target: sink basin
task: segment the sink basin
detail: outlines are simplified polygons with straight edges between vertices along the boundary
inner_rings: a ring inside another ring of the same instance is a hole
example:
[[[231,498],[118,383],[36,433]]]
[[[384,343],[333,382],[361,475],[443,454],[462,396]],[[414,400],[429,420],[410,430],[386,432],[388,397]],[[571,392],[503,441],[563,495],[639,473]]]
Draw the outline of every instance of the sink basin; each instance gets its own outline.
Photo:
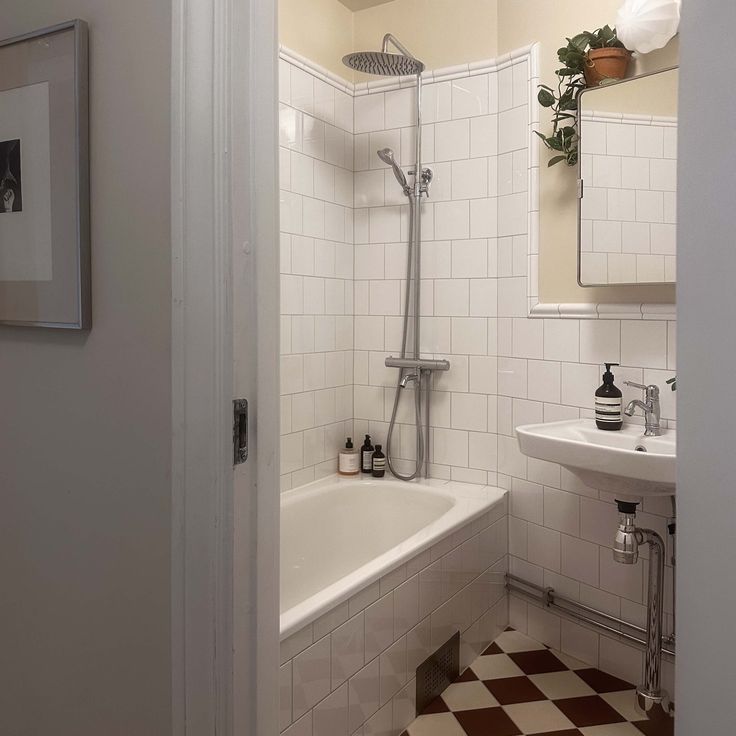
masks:
[[[566,467],[587,485],[598,490],[632,496],[674,495],[676,471],[676,430],[664,430],[660,437],[644,437],[642,425],[625,425],[621,431],[598,430],[593,419],[578,419],[565,421],[519,426],[516,431],[521,452],[527,456],[558,463]]]

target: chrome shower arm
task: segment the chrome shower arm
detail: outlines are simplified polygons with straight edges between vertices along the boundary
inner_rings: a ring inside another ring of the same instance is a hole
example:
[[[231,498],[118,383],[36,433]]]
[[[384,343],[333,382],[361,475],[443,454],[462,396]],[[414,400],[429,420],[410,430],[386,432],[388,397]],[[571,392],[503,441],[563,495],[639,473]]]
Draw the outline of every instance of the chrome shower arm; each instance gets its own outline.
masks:
[[[386,33],[383,39],[382,46],[382,53],[387,53],[389,44],[393,45],[400,53],[412,59],[416,59],[416,58],[392,33]]]

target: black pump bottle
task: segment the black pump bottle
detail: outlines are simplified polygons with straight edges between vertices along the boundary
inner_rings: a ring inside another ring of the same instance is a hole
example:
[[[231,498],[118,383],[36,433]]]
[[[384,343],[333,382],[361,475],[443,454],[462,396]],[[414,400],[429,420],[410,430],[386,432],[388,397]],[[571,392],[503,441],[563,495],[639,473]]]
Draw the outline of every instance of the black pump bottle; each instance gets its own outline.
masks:
[[[605,363],[606,370],[602,377],[603,383],[595,393],[595,414],[597,427],[602,430],[619,430],[623,427],[622,406],[622,393],[614,384],[614,376],[610,370],[611,366],[619,366],[615,363]]]
[[[371,441],[370,434],[365,434],[365,440],[361,448],[361,466],[363,474],[372,474],[372,457],[375,449]]]

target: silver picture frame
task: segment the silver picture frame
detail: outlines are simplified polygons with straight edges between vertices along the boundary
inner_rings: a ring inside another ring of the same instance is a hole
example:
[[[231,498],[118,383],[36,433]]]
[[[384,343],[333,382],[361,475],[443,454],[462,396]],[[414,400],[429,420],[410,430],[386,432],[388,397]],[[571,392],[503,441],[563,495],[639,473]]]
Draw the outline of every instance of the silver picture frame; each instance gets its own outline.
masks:
[[[88,25],[77,19],[0,41],[0,146],[21,148],[23,120],[29,120],[32,113],[12,111],[15,102],[30,99],[30,95],[23,96],[24,90],[31,90],[44,107],[48,124],[48,141],[30,136],[28,160],[41,159],[32,142],[40,139],[48,149],[43,164],[32,168],[29,176],[31,193],[42,192],[35,201],[43,204],[34,210],[33,196],[24,212],[27,203],[25,192],[20,197],[22,153],[17,153],[18,176],[12,176],[9,152],[6,163],[0,161],[0,188],[14,186],[18,192],[15,206],[5,201],[0,218],[0,325],[53,328],[71,330],[90,330],[92,325],[91,290],[89,134],[89,56]],[[3,141],[3,115],[22,132],[10,136],[19,140]],[[7,213],[23,216],[12,220]],[[48,175],[48,182],[38,171]]]

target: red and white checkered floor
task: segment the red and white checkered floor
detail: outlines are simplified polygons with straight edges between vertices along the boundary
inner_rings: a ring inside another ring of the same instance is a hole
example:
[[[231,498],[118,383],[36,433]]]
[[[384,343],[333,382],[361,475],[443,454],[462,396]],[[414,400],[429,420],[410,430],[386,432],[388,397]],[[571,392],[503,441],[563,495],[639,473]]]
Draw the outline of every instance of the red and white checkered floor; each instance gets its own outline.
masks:
[[[550,736],[670,736],[674,733],[673,718],[660,721],[648,720],[636,711],[634,686],[544,646],[517,631],[507,630],[451,685],[421,713],[402,736],[524,736],[535,734]]]

